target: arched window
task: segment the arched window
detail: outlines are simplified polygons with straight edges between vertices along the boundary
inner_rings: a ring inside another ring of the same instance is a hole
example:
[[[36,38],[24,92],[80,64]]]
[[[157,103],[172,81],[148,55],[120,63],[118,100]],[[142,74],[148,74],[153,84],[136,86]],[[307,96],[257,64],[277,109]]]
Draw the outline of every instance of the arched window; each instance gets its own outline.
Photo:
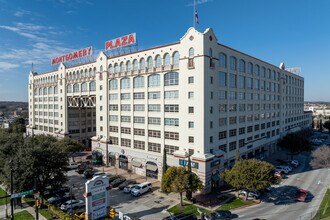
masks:
[[[265,79],[266,75],[266,69],[267,68],[263,67],[261,69],[261,77],[264,77]]]
[[[166,67],[170,66],[170,56],[167,52],[164,56],[164,66]]]
[[[84,72],[86,73],[84,73],[84,77],[88,77],[88,70],[86,68]]]
[[[140,60],[140,70],[144,70],[145,68],[145,60],[146,59],[142,58]]]
[[[260,69],[259,65],[256,64],[254,67],[254,74],[255,76],[259,76],[260,72],[259,73]]]
[[[112,74],[114,71],[112,64],[109,64],[108,68],[108,72]]]
[[[54,94],[58,94],[58,87],[56,85],[54,88]]]
[[[150,75],[148,78],[148,87],[155,87],[160,86],[160,75],[158,74],[152,74],[154,75]]]
[[[155,59],[155,63],[156,61],[155,65],[156,67],[160,67],[162,65],[161,60],[161,59],[160,55],[157,55]]]
[[[239,61],[239,71],[241,72],[245,72],[245,61],[241,59]]]
[[[247,73],[252,75],[253,71],[253,64],[249,62],[247,68]]]
[[[88,77],[91,77],[92,75],[92,68],[89,69]]]
[[[80,77],[82,78],[86,77],[84,75],[84,71],[82,69],[80,72]]]
[[[236,70],[237,68],[237,58],[233,56],[231,56],[230,59],[230,69],[232,70]]]
[[[73,90],[74,94],[75,92],[79,92],[80,91],[79,88],[79,84],[74,84],[73,86]]]
[[[142,76],[138,76],[134,78],[133,81],[133,87],[136,88],[143,88],[144,86],[144,77]]]
[[[121,80],[121,89],[129,89],[130,87],[130,79],[128,78],[124,78],[122,79]]]
[[[227,55],[223,53],[220,53],[219,56],[219,66],[223,68],[227,68]]]
[[[96,71],[96,67],[94,67],[92,72],[92,76],[95,77],[96,73],[97,69]]]
[[[40,87],[39,90],[38,94],[41,95],[42,95],[42,89]]]
[[[147,65],[148,69],[152,69],[153,67],[153,61],[151,56],[150,55],[147,59]]]
[[[96,83],[97,82],[93,81],[89,83],[89,91],[96,91]]]
[[[165,86],[178,85],[179,83],[179,76],[177,72],[168,72],[170,73],[166,73],[164,76],[164,84]]]
[[[126,66],[126,71],[131,71],[132,67],[131,65],[131,61],[127,61]]]
[[[194,49],[192,46],[189,50],[189,58],[195,57],[194,56]]]
[[[87,90],[87,83],[85,82],[81,84],[81,90],[82,92],[86,92]]]
[[[114,71],[115,73],[119,73],[119,67],[117,63],[115,63],[114,67]]]
[[[77,71],[77,79],[81,78],[80,77],[80,73],[81,72]]]
[[[73,80],[76,79],[76,73],[77,72],[73,71],[72,78]]]
[[[138,62],[135,58],[133,61],[133,69],[134,71],[138,70]]]
[[[125,71],[124,66],[124,62],[121,62],[120,65],[120,72],[124,72]]]
[[[179,65],[179,56],[180,58],[179,51],[178,53],[177,51],[173,53],[173,64],[175,65]]]
[[[53,87],[49,87],[48,90],[48,94],[53,94]]]
[[[67,86],[67,93],[72,93],[72,85],[70,84],[68,85]]]
[[[118,80],[117,79],[113,79],[109,81],[109,90],[117,90],[118,88]]]
[[[43,90],[43,94],[46,95],[47,95],[47,88],[44,88]]]

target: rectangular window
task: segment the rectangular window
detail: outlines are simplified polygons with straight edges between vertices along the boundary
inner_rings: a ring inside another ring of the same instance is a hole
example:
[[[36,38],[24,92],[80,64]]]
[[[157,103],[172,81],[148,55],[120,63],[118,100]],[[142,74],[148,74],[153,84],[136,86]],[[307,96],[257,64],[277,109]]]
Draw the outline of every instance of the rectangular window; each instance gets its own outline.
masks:
[[[160,153],[161,151],[161,144],[148,142],[148,151]]]
[[[188,99],[193,99],[194,97],[194,92],[188,92]]]
[[[223,90],[220,90],[218,93],[219,100],[226,100],[227,98],[227,91]]]
[[[179,147],[175,146],[167,145],[165,145],[165,149],[167,153],[167,154],[172,155],[174,152],[179,150]]]
[[[244,116],[239,116],[239,123],[244,123],[246,121],[246,117]]]
[[[164,111],[167,112],[179,112],[179,105],[164,105]]]
[[[229,145],[229,151],[233,151],[236,150],[236,144],[237,144],[235,140],[234,142],[230,142]]]
[[[245,104],[239,104],[239,111],[241,112],[245,111]]]
[[[125,122],[130,123],[131,121],[131,117],[129,116],[121,116],[121,122]]]
[[[178,90],[174,90],[172,91],[165,91],[164,94],[164,98],[167,99],[178,99],[179,97],[179,92]]]
[[[237,75],[231,73],[229,79],[229,84],[230,88],[236,88],[237,86]]]
[[[151,112],[160,112],[160,104],[149,104],[148,107],[148,111]]]
[[[161,119],[157,117],[148,117],[148,124],[160,125],[161,123]]]
[[[219,140],[224,139],[228,138],[227,137],[227,131],[221,131],[223,132],[219,132],[218,135]]]
[[[194,128],[194,122],[190,121],[188,123],[188,128]]]
[[[160,92],[148,92],[148,99],[160,99]]]
[[[190,77],[188,77],[188,84],[193,84],[194,82],[194,77],[192,76]]]
[[[236,100],[237,98],[237,92],[234,91],[230,91],[229,94],[229,99],[232,100]]]
[[[130,98],[130,93],[121,93],[121,100],[129,100]]]
[[[112,132],[116,132],[117,134],[118,130],[118,126],[109,126],[109,131]]]
[[[135,104],[134,107],[134,111],[145,111],[145,105],[143,104]]]
[[[221,151],[227,152],[227,145],[225,144],[221,144],[223,145],[219,145],[219,150],[223,150]]]
[[[188,107],[188,113],[194,113],[194,107]]]
[[[110,115],[109,120],[115,122],[119,121],[118,120],[118,116],[116,115]]]
[[[253,132],[253,126],[248,126],[247,129],[247,133],[249,133]]]
[[[179,119],[177,118],[165,118],[164,120],[164,124],[167,126],[179,126]]]
[[[240,129],[239,127],[239,135],[244,134],[245,134],[245,127],[241,127]]]
[[[229,112],[236,112],[237,110],[237,104],[229,104]]]
[[[109,94],[109,100],[117,100],[118,98],[118,94]]]
[[[238,88],[243,89],[245,89],[245,76],[239,76],[238,81]]]
[[[133,117],[134,123],[144,124],[145,122],[145,117],[135,116]]]
[[[219,74],[219,86],[222,87],[226,87],[227,85],[227,73],[223,72],[219,72],[218,76]]]
[[[222,126],[226,126],[227,124],[227,118],[225,117],[223,118],[219,118],[219,126],[221,127]]]
[[[131,134],[131,128],[125,127],[121,127],[121,133],[127,134]]]
[[[239,142],[239,148],[241,148],[245,146],[245,139],[240,139]]]
[[[237,123],[237,117],[235,116],[231,116],[233,117],[229,117],[229,124],[232,125]]]
[[[236,136],[237,132],[237,130],[235,129],[233,129],[229,131],[229,137],[231,137]]]
[[[219,112],[225,113],[226,111],[227,113],[227,104],[219,104]]]
[[[179,133],[177,132],[169,132],[165,131],[164,134],[165,139],[178,140],[179,140]]]
[[[110,144],[114,145],[118,145],[118,137],[114,137],[110,136],[109,140]]]
[[[145,149],[145,142],[143,141],[134,140],[134,149],[146,150]]]
[[[143,92],[137,92],[133,94],[133,98],[136,99],[145,99],[145,93]]]
[[[122,104],[121,107],[121,111],[131,111],[131,105],[129,104]]]
[[[127,147],[131,147],[131,140],[129,139],[121,138],[121,146]]]
[[[194,143],[194,137],[193,136],[189,136],[188,139],[188,143]]]
[[[144,129],[140,129],[134,128],[134,135],[145,136],[145,130]]]
[[[150,137],[161,138],[161,132],[156,130],[148,130],[148,136]]]

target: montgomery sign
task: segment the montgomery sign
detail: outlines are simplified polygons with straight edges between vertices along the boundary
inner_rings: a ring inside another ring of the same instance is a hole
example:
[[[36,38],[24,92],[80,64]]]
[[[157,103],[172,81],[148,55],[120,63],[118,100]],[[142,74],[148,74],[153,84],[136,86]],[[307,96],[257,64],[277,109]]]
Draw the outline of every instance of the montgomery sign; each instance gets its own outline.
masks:
[[[51,64],[54,65],[65,62],[74,60],[80,58],[90,55],[92,55],[92,47],[88,47],[77,51],[68,53],[69,54],[62,55],[58,57],[54,58],[51,60]]]

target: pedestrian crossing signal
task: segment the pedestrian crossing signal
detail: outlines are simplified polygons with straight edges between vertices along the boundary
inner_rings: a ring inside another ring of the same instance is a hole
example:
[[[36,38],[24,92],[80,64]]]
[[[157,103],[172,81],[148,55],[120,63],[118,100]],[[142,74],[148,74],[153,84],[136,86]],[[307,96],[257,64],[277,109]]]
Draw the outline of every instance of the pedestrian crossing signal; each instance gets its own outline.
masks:
[[[111,208],[109,212],[109,214],[110,218],[114,219],[115,217],[115,209]]]
[[[40,205],[39,199],[36,199],[35,202],[35,206],[37,207],[41,206]]]

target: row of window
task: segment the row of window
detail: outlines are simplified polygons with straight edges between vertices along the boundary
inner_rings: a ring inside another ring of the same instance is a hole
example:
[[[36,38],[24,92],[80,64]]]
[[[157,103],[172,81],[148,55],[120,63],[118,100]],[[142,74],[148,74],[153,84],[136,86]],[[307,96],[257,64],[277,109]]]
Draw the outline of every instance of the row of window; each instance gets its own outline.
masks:
[[[179,105],[166,105],[168,104],[164,105],[164,112],[179,112]],[[148,111],[151,112],[160,112],[161,110],[161,105],[159,104],[149,104],[148,107]],[[134,105],[133,106],[133,110],[136,111],[144,111],[145,105],[143,104],[136,104]],[[123,111],[131,111],[131,105],[129,104],[121,104],[120,106],[120,110]],[[109,111],[118,111],[119,109],[118,105],[116,104],[110,104],[109,107]]]
[[[45,95],[50,94],[48,95],[54,94],[58,94],[58,87],[56,86],[50,86],[52,87],[36,88],[34,90],[34,95]]]
[[[53,102],[51,101],[57,102],[58,100],[58,96],[53,96],[55,97],[44,97],[34,98],[34,101],[37,102],[48,102],[46,101]]]
[[[167,139],[175,140],[179,140],[179,133],[177,132],[171,132],[165,131],[164,134],[164,138]],[[150,137],[161,138],[161,131],[155,130],[148,130],[148,136]],[[127,134],[131,134],[131,131],[132,129],[128,127],[120,127],[121,133]],[[145,135],[144,129],[143,132],[141,130],[143,129],[140,129],[134,128],[134,135],[146,136]],[[118,133],[119,131],[118,126],[109,126],[109,131],[112,132]]]
[[[269,101],[280,101],[280,95],[264,94],[254,93],[250,93],[231,91],[223,90],[219,90],[218,93],[218,99],[221,100],[228,100],[226,99],[233,100],[244,100]],[[210,98],[213,99],[213,92],[211,92]]]
[[[164,98],[167,99],[178,99],[179,95],[179,91],[177,90],[173,90],[169,91],[164,91]],[[148,99],[160,99],[161,97],[161,93],[159,92],[148,92]],[[134,100],[145,99],[145,92],[137,92],[133,93],[133,98]],[[120,95],[120,99],[123,100],[129,100],[131,96],[131,93],[121,93]],[[115,94],[109,94],[109,100],[118,100],[119,94],[117,93],[113,93]]]
[[[164,118],[164,125],[169,126],[179,126],[179,119],[177,118]],[[159,117],[148,117],[148,124],[159,125],[161,125],[161,118]],[[145,122],[145,117],[135,116],[133,118],[133,122],[136,123],[144,124]],[[131,116],[120,116],[121,122],[131,123]],[[114,122],[118,122],[118,115],[110,115],[109,118],[110,121]]]
[[[56,76],[47,76],[39,79],[35,79],[34,82],[34,83],[39,85],[41,84],[52,83],[57,82],[58,78],[57,74]]]
[[[77,83],[72,85],[73,84],[68,84],[67,87],[67,93],[72,93],[72,92],[74,93],[79,92],[96,91],[96,82],[94,81],[90,82],[85,82],[81,84],[81,85]]]

